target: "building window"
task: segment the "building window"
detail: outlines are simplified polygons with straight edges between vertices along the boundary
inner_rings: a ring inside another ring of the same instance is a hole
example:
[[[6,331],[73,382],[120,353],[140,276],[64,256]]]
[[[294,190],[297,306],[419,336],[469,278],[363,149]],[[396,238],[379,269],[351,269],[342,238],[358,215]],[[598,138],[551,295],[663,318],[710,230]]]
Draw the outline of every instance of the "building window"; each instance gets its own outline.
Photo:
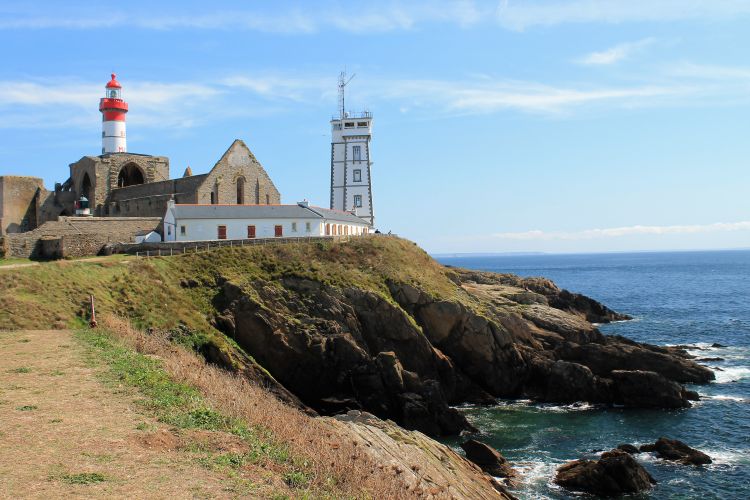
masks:
[[[218,228],[218,233],[217,237],[219,240],[223,240],[227,239],[227,229],[226,225],[219,225]]]
[[[277,237],[282,237],[283,235],[283,226],[281,225],[275,225],[274,228],[274,236]]]
[[[291,228],[292,232],[297,232],[297,224],[296,222],[292,222],[291,224]]]
[[[268,194],[266,194],[266,204],[269,205],[270,203],[270,195]]]
[[[357,145],[353,147],[353,160],[356,161],[361,161],[361,146]]]
[[[344,128],[354,128],[354,122],[345,122]]]
[[[237,200],[237,205],[241,205],[245,203],[245,180],[243,177],[239,177],[236,182]]]
[[[354,195],[354,206],[357,207],[362,207],[362,195]]]
[[[310,222],[306,222],[305,228],[307,233],[311,232],[311,224]]]
[[[357,125],[358,128],[367,127],[367,122],[358,122]]]
[[[250,239],[254,239],[256,236],[256,229],[255,225],[251,225],[247,226],[247,238]]]
[[[361,171],[360,169],[356,169],[354,170],[353,171],[353,181],[356,182],[361,182]]]
[[[185,236],[186,234],[186,227],[185,225],[181,225],[180,228],[180,234],[181,236]]]
[[[338,124],[334,124],[333,129],[334,130],[341,130],[341,128],[342,128],[340,123],[336,123]]]

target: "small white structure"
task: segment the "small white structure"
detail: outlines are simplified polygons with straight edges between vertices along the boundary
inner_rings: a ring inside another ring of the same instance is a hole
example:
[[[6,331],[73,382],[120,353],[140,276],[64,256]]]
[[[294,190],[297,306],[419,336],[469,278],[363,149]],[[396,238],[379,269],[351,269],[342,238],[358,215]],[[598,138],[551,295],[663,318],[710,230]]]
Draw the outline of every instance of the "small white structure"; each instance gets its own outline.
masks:
[[[371,172],[372,164],[371,157],[372,115],[369,111],[357,113],[345,111],[344,92],[347,84],[346,75],[341,73],[339,83],[339,115],[331,120],[332,134],[330,208],[343,211],[354,210],[374,228],[374,211],[373,206]]]
[[[339,211],[310,206],[307,202],[301,202],[295,205],[215,205],[176,204],[170,200],[164,219],[164,241],[199,241],[229,239],[239,239],[352,235],[361,235],[369,232],[368,222],[350,212]]]
[[[152,230],[150,231],[140,231],[136,233],[134,238],[136,244],[147,243],[157,243],[162,241],[162,236],[157,232]]]

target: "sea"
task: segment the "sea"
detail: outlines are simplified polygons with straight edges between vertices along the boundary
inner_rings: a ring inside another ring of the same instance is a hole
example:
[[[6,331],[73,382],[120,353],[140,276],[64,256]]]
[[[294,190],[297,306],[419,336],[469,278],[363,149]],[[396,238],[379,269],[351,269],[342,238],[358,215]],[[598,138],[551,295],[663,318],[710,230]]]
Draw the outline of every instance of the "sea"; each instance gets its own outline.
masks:
[[[691,353],[700,358],[722,358],[718,360],[700,362],[715,370],[716,382],[688,387],[701,394],[701,400],[686,410],[645,410],[602,407],[583,403],[567,405],[538,404],[530,401],[501,400],[489,407],[466,406],[459,408],[482,433],[478,438],[499,450],[522,473],[519,485],[511,491],[521,499],[562,499],[587,496],[567,492],[552,483],[556,467],[568,461],[581,458],[593,458],[623,442],[638,445],[654,442],[660,436],[681,440],[709,455],[714,462],[706,466],[683,466],[659,460],[649,454],[638,454],[637,458],[659,483],[652,491],[633,498],[676,499],[750,499],[750,250],[734,251],[584,254],[576,255],[468,256],[438,257],[441,263],[472,269],[550,278],[562,288],[587,295],[618,311],[631,315],[634,320],[600,325],[602,333],[623,335],[637,341],[663,345],[689,345]],[[458,438],[447,442],[460,452]]]

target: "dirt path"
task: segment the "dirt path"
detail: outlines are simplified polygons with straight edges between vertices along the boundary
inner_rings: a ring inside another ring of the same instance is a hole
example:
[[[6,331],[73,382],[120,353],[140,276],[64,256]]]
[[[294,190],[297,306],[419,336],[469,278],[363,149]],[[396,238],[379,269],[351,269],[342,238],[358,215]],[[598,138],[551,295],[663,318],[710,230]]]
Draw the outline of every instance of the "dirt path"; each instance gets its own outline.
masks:
[[[238,491],[235,483],[229,492],[230,481],[219,472],[202,467],[190,452],[174,446],[173,432],[138,410],[133,392],[110,389],[96,377],[97,369],[86,364],[84,349],[67,331],[28,331],[24,332],[0,332],[0,498],[212,498],[259,494]]]
[[[57,262],[72,262],[93,263],[104,262],[113,260],[113,256],[98,256],[96,257],[86,257],[75,259],[69,259],[61,261],[35,261],[21,262],[13,264],[8,264],[0,265],[0,271],[7,270],[30,267],[39,266],[43,264]],[[119,259],[119,262],[127,263],[136,258],[134,256],[132,259],[128,258]]]

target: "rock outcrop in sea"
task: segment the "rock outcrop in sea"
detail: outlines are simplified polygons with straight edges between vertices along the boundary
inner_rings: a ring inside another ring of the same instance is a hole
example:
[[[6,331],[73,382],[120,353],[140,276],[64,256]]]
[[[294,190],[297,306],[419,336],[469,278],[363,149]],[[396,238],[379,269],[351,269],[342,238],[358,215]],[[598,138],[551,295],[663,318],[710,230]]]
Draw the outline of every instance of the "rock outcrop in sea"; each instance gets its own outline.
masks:
[[[682,383],[705,383],[715,376],[679,350],[637,343],[622,337],[603,335],[594,324],[629,319],[588,297],[562,290],[549,280],[441,267],[414,246],[413,259],[429,259],[433,281],[439,279],[440,292],[431,281],[383,276],[381,289],[350,281],[332,282],[301,272],[288,272],[278,279],[264,279],[261,275],[246,281],[218,272],[211,278],[188,286],[207,288],[215,312],[213,324],[231,338],[277,381],[307,406],[325,415],[355,410],[366,411],[433,436],[476,430],[452,405],[467,403],[490,403],[499,398],[527,398],[544,402],[569,403],[580,401],[636,407],[686,408],[697,395],[685,390]],[[376,273],[372,269],[362,268],[359,273]]]
[[[674,461],[686,465],[704,465],[712,463],[712,459],[706,454],[689,446],[682,441],[669,439],[661,436],[656,442],[652,444],[642,445],[639,449],[640,452],[655,452],[657,457],[665,460]]]
[[[576,460],[568,463],[558,468],[553,482],[569,490],[584,492],[607,497],[640,492],[650,489],[657,481],[628,453],[617,448],[601,455],[600,460]]]

